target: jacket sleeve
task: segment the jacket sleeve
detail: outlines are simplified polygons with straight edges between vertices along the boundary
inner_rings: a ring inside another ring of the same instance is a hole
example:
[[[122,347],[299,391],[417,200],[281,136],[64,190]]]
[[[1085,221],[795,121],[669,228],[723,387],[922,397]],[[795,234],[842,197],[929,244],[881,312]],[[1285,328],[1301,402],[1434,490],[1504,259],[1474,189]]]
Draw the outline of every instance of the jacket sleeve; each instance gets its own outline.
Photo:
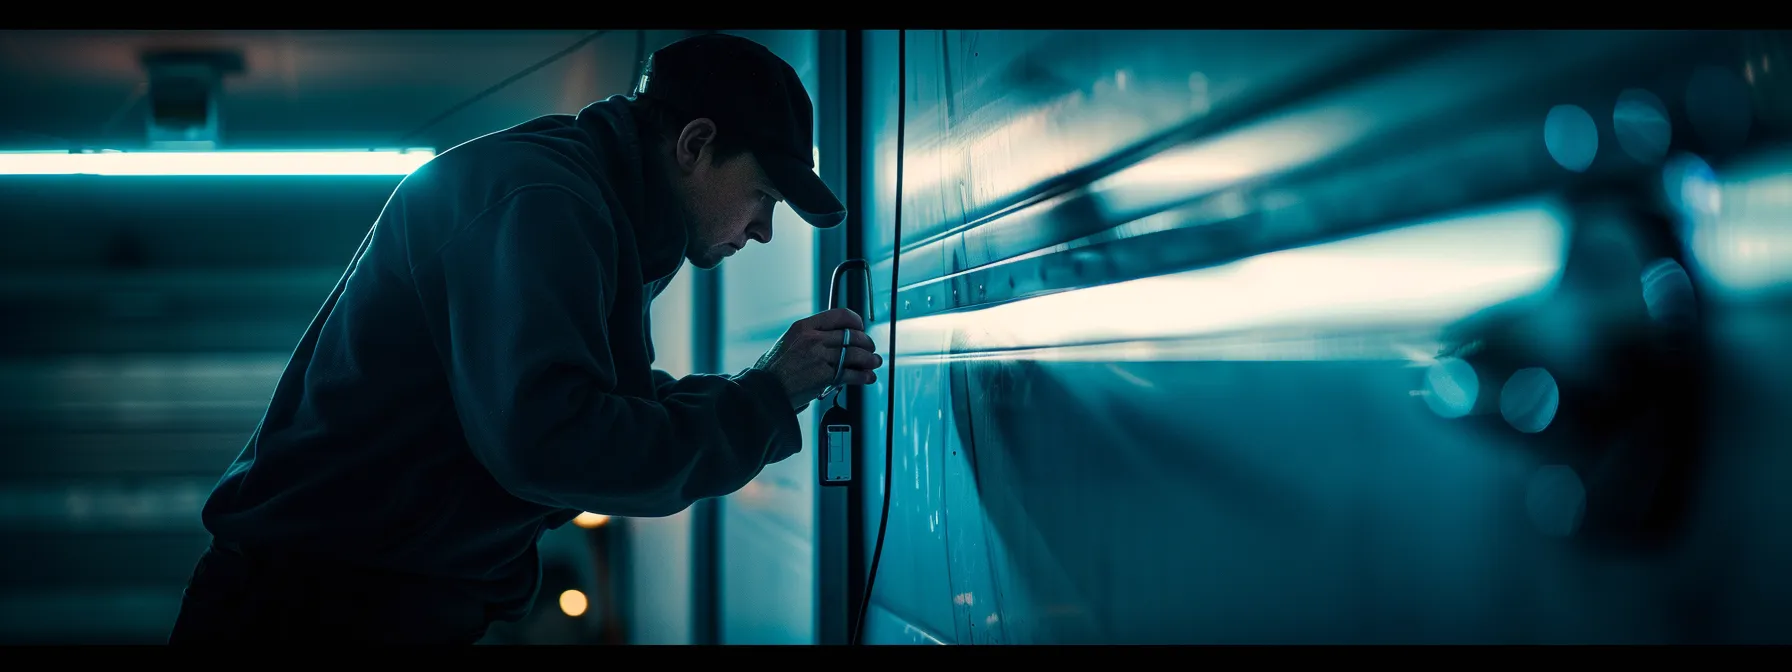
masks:
[[[516,191],[481,215],[439,252],[442,306],[435,312],[445,318],[449,383],[457,412],[473,451],[502,487],[522,499],[549,506],[623,516],[650,517],[673,515],[699,499],[729,494],[744,486],[766,466],[801,449],[800,429],[779,380],[754,369],[737,376],[695,375],[673,381],[662,373],[653,374],[656,390],[651,398],[617,393],[617,366],[642,363],[612,361],[607,318],[615,299],[617,243],[608,213],[561,187],[537,186]]]

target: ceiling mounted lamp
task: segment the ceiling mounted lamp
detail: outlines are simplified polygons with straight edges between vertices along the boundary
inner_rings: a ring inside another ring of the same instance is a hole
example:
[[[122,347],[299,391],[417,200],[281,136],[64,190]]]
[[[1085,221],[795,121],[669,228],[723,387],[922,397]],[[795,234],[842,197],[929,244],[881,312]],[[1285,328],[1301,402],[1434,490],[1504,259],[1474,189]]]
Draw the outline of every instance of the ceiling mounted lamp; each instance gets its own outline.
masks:
[[[151,148],[164,149],[203,150],[216,148],[221,140],[220,100],[225,76],[244,72],[244,58],[240,52],[216,50],[168,50],[145,53],[141,60],[148,82],[147,140]]]
[[[146,53],[141,60],[148,80],[147,142],[145,150],[0,151],[0,175],[190,176],[293,176],[316,175],[355,176],[406,176],[435,157],[433,148],[367,148],[340,150],[259,150],[221,149],[222,120],[219,106],[225,77],[245,71],[243,54],[229,50],[165,50]]]

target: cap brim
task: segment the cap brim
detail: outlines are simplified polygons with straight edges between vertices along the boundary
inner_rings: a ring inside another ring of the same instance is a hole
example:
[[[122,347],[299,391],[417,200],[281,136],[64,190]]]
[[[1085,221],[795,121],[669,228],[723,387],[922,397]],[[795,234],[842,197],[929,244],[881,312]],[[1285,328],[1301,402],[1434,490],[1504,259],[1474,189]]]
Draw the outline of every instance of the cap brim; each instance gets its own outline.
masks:
[[[830,228],[839,224],[846,218],[846,210],[843,205],[811,167],[796,159],[768,152],[756,155],[763,170],[789,206],[803,219],[817,228]]]

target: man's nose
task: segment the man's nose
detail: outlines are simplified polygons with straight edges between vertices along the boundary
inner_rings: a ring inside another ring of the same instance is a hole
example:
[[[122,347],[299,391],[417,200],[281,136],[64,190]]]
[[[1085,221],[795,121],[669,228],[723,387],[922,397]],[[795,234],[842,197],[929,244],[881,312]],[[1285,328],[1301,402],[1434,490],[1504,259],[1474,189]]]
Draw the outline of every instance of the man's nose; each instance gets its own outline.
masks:
[[[769,224],[756,221],[747,227],[747,237],[762,244],[769,244],[772,239],[772,229]]]

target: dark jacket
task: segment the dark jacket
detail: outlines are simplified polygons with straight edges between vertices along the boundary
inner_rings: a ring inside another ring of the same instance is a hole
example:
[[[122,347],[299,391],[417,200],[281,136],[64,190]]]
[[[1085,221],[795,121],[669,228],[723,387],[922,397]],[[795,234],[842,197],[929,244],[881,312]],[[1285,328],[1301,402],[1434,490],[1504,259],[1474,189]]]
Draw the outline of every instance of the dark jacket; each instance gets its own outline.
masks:
[[[584,511],[641,518],[674,515],[700,499],[727,495],[800,448],[799,426],[780,382],[766,372],[674,378],[653,368],[648,306],[683,264],[684,229],[662,172],[649,166],[631,114],[619,97],[591,104],[577,115],[549,115],[455,146],[402,181],[293,353],[261,423],[204,507],[203,523],[221,541],[314,554],[333,562],[429,577],[496,605],[511,619],[523,613],[539,585],[538,537]]]

